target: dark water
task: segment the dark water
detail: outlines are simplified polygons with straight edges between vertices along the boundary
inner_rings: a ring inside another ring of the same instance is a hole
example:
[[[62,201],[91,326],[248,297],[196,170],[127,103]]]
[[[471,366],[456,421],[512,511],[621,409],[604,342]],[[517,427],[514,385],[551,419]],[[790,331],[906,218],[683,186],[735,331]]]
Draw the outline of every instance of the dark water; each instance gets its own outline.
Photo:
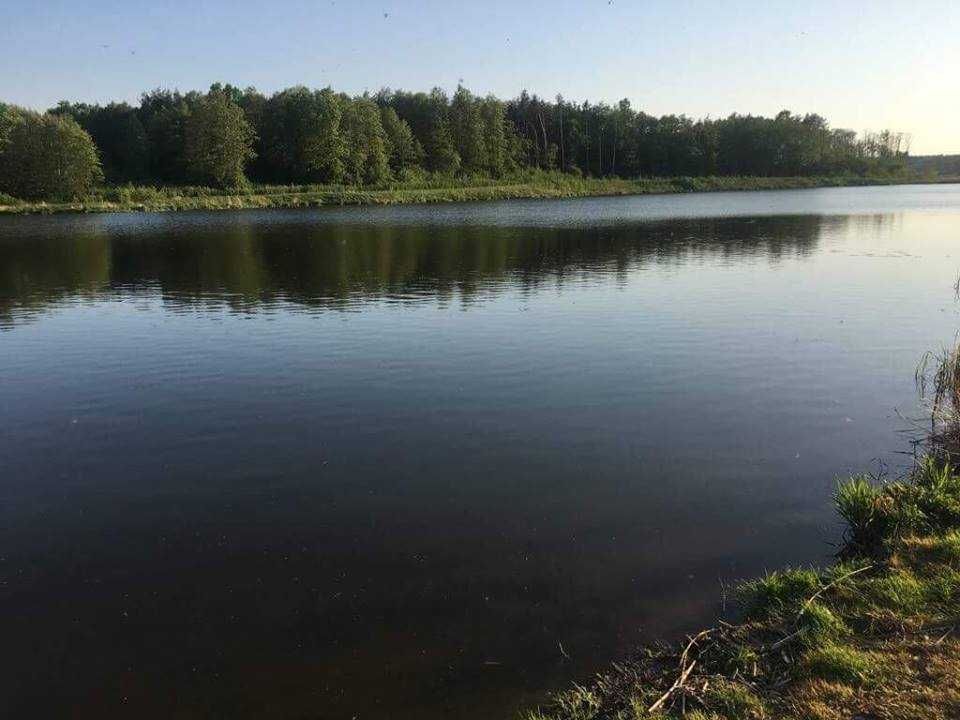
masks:
[[[960,265],[960,186],[929,186],[337,211],[0,218],[0,716],[96,718],[505,718],[549,689],[588,675],[641,641],[682,633],[720,612],[721,584],[780,565],[823,561],[837,536],[828,497],[838,474],[906,463],[908,418],[918,416],[912,374],[921,351],[951,340],[958,322],[951,289]]]

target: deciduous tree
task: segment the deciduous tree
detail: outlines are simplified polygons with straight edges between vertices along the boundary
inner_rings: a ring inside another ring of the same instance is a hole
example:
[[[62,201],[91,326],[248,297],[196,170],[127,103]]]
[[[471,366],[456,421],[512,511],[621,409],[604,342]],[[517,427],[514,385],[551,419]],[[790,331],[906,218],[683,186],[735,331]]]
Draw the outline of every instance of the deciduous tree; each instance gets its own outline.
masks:
[[[4,120],[3,124],[9,123],[8,128],[0,133],[6,135],[0,161],[0,190],[21,199],[76,199],[88,194],[103,178],[98,152],[90,136],[72,117],[21,111],[17,111],[12,121]],[[8,110],[2,114],[10,118]]]
[[[242,186],[246,181],[244,172],[246,163],[255,155],[253,149],[254,133],[242,110],[227,93],[214,89],[205,97],[198,100],[192,109],[185,126],[184,155],[188,171],[199,183],[208,183],[218,187],[231,188]]]

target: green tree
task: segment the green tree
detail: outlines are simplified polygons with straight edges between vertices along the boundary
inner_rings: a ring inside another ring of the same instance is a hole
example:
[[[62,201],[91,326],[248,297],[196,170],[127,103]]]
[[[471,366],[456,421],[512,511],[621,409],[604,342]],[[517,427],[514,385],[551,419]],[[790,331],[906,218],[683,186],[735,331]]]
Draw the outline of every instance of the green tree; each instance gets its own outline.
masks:
[[[148,153],[146,132],[135,109],[124,103],[112,103],[104,107],[79,103],[61,102],[51,113],[71,116],[91,135],[99,150],[104,173],[109,182],[133,182],[145,180],[148,176]]]
[[[424,154],[423,148],[415,137],[408,123],[401,119],[393,108],[389,106],[380,107],[382,125],[386,134],[390,168],[397,178],[403,179],[411,168],[418,166],[423,162]]]
[[[376,104],[368,98],[361,98],[353,100],[344,99],[346,110],[343,117],[344,138],[347,149],[346,162],[346,176],[348,181],[358,185],[366,183],[375,184],[389,179],[388,140],[381,122],[380,111]]]
[[[184,154],[185,130],[191,107],[200,96],[195,93],[182,94],[159,89],[142,95],[138,116],[146,131],[148,148],[150,175],[153,180],[160,183],[170,183],[185,182],[189,180]]]
[[[484,126],[480,103],[464,86],[459,86],[450,104],[449,117],[450,130],[456,141],[457,151],[460,157],[462,170],[466,172],[488,172],[488,161],[484,136]]]
[[[347,147],[342,136],[341,125],[344,109],[344,99],[329,88],[319,91],[312,91],[305,87],[295,87],[278,92],[267,101],[262,112],[262,133],[263,165],[267,178],[276,181],[339,183],[344,178]]]
[[[301,148],[304,166],[319,182],[342,182],[345,172],[345,161],[348,148],[341,132],[341,124],[344,108],[344,100],[330,88],[326,88],[315,94],[312,111],[307,117]]]
[[[508,122],[505,116],[505,108],[504,104],[491,95],[479,103],[479,112],[481,123],[481,140],[483,144],[484,171],[495,177],[499,177],[515,170],[517,164],[516,159],[516,147],[519,139],[515,137],[512,127]]]
[[[20,120],[24,111],[17,107],[0,102],[0,156],[9,143],[10,135],[16,122]]]
[[[188,172],[199,182],[226,188],[241,187],[246,181],[244,172],[247,161],[255,156],[253,149],[254,133],[242,110],[227,93],[214,89],[205,97],[198,100],[187,120],[185,127],[184,156]]]
[[[459,170],[461,165],[461,159],[453,136],[448,117],[449,104],[446,96],[441,89],[434,89],[429,96],[429,114],[425,141],[423,143],[426,154],[428,169],[443,174],[452,174]]]
[[[1,133],[6,135],[5,146],[0,157],[0,191],[25,199],[76,199],[87,195],[103,178],[98,152],[92,138],[72,117],[17,111],[14,121],[4,120],[8,128]],[[8,109],[2,115],[9,117]]]
[[[256,180],[269,180],[269,165],[267,161],[264,146],[267,98],[253,87],[248,87],[243,92],[238,103],[243,111],[245,117],[255,133],[254,150],[256,155],[247,166],[247,175]]]
[[[121,130],[119,145],[118,167],[120,175],[124,180],[133,182],[142,181],[149,177],[149,152],[146,131],[137,114],[133,113],[128,116]]]

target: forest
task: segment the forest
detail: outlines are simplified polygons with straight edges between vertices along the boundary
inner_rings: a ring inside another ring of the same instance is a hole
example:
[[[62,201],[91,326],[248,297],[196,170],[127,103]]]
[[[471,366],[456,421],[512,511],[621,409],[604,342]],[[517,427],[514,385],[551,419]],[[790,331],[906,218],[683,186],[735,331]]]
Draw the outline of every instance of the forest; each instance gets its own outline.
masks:
[[[252,183],[378,187],[430,177],[455,177],[462,181],[503,178],[532,169],[596,178],[700,177],[717,176],[786,177],[847,175],[891,176],[905,170],[910,137],[891,131],[863,134],[831,127],[822,116],[784,111],[773,117],[734,114],[722,119],[692,119],[683,115],[653,116],[633,108],[627,99],[613,105],[547,100],[525,92],[510,101],[478,96],[461,86],[451,96],[437,88],[428,93],[385,90],[355,97],[326,88],[291,87],[267,96],[255,90],[214,83],[207,92],[155,90],[143,94],[137,107],[124,102],[104,105],[62,102],[44,114],[0,102],[0,192],[21,199],[82,198],[100,185],[205,186],[215,188],[242,188]]]

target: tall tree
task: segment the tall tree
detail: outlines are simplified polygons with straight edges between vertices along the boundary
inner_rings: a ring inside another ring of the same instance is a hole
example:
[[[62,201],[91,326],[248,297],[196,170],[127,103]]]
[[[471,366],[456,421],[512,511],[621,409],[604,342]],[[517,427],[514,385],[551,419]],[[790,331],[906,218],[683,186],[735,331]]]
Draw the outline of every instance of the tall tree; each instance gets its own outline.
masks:
[[[213,89],[207,96],[198,100],[187,120],[185,128],[184,155],[189,173],[200,182],[209,183],[219,187],[232,188],[242,186],[246,181],[244,171],[246,162],[255,155],[253,149],[254,133],[243,112],[228,93]]]
[[[281,91],[270,98],[264,106],[262,124],[264,161],[271,179],[281,181],[338,183],[344,180],[346,155],[348,149],[342,136],[341,125],[344,108],[344,99],[329,88],[319,91],[312,91],[303,86]]]
[[[451,174],[457,172],[461,165],[461,158],[457,150],[457,145],[450,126],[449,115],[449,102],[445,93],[436,87],[428,97],[428,110],[426,134],[422,142],[426,153],[426,161],[428,169],[441,174]]]
[[[193,105],[200,96],[195,93],[182,94],[158,89],[142,95],[138,116],[146,131],[150,164],[150,174],[154,181],[162,183],[176,183],[189,181],[184,151],[186,125]]]
[[[499,177],[516,169],[517,165],[516,152],[517,145],[513,130],[506,120],[504,104],[493,96],[489,96],[479,103],[479,113],[481,125],[481,140],[483,144],[483,155],[485,163],[481,170],[495,177]]]
[[[117,144],[116,169],[118,179],[129,182],[144,182],[149,176],[149,149],[146,131],[137,114],[132,112],[127,117],[122,124]]]
[[[373,184],[383,182],[389,178],[389,162],[387,137],[382,125],[380,111],[376,104],[368,98],[360,98],[353,100],[346,98],[344,102],[346,109],[343,119],[344,138],[347,149],[346,166],[346,177],[349,182],[359,185],[366,183]]]
[[[483,172],[488,170],[488,161],[486,147],[484,140],[484,129],[480,101],[461,85],[457,89],[449,107],[449,125],[451,136],[455,139],[457,149],[461,162],[461,169],[465,172]]]
[[[381,123],[385,132],[387,140],[390,167],[394,175],[399,179],[403,179],[411,169],[422,163],[424,156],[423,148],[415,137],[408,123],[401,119],[393,108],[384,104],[380,109],[381,115]]]

